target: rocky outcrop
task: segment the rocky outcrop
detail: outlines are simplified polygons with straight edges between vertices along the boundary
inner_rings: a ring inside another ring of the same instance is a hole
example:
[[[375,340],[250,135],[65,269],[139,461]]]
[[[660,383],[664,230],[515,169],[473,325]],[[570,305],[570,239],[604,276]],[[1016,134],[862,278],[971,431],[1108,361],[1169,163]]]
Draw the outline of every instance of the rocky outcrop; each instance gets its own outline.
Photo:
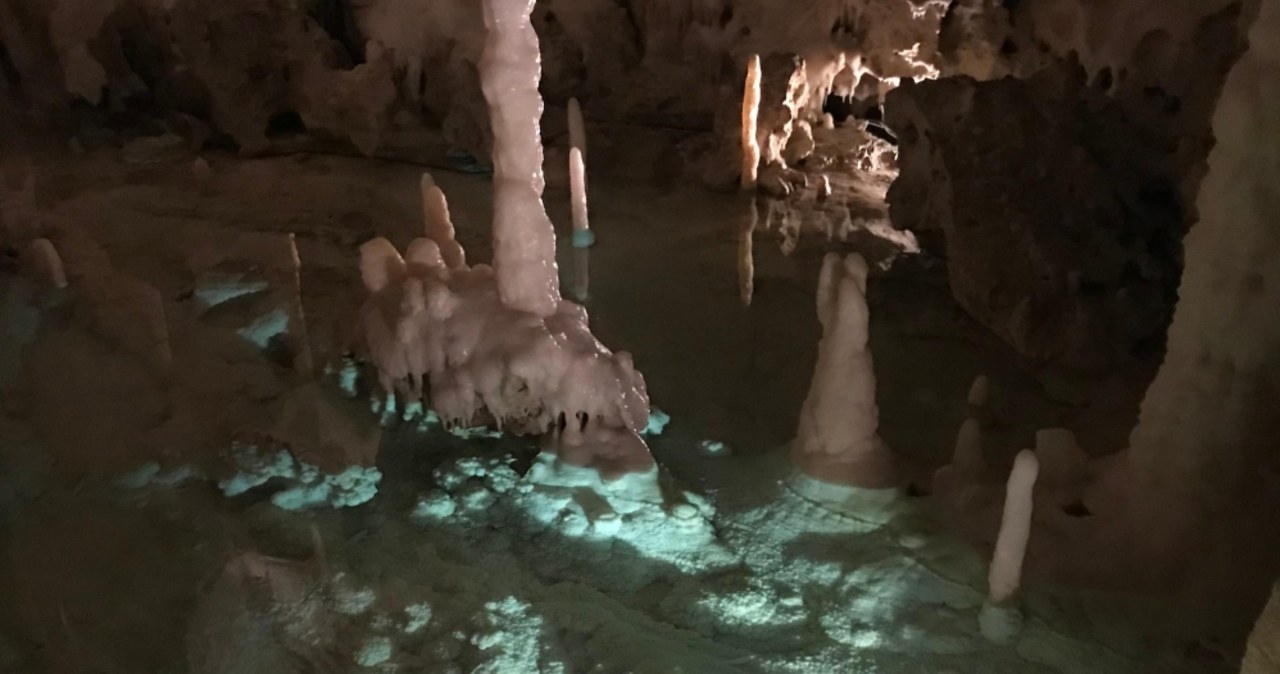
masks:
[[[944,71],[982,79],[1011,75],[1027,78],[983,81],[962,77],[902,87],[888,96],[885,117],[899,137],[902,174],[889,193],[894,226],[916,230],[924,243],[949,257],[952,288],[962,306],[1026,355],[1038,361],[1090,367],[1104,366],[1132,351],[1159,345],[1170,318],[1181,267],[1181,238],[1197,217],[1194,204],[1213,139],[1209,121],[1228,70],[1245,48],[1242,20],[1256,3],[1200,0],[1140,5],[1119,2],[1081,3],[1065,0],[1010,5],[981,0],[960,0],[943,20],[938,62]]]
[[[1132,123],[1105,93],[1087,85],[1080,67],[1063,63],[1028,80],[1005,79],[985,82],[956,78],[904,86],[890,93],[886,106],[887,122],[899,134],[901,174],[888,194],[894,225],[922,233],[946,254],[953,294],[969,312],[1023,353],[1037,361],[1085,367],[1101,367],[1134,350],[1159,343],[1171,314],[1180,268],[1180,242],[1188,223],[1187,208],[1179,192],[1180,177],[1167,149],[1151,139],[1145,129]]]
[[[6,75],[16,82],[27,103],[47,112],[63,108],[78,100],[115,109],[158,109],[202,117],[250,153],[266,149],[273,129],[298,125],[319,135],[348,140],[366,154],[373,151],[397,98],[391,56],[374,41],[354,51],[328,33],[299,3],[281,0],[206,3],[195,0],[97,0],[87,3],[52,3],[35,0],[0,0],[0,41],[9,57]]]

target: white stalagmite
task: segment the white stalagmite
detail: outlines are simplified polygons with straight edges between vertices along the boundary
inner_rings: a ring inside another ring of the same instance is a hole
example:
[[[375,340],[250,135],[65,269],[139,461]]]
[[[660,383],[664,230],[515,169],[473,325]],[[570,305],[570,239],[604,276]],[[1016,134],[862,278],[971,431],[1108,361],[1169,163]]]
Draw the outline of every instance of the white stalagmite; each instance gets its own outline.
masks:
[[[569,157],[569,164],[571,203],[571,210],[573,229],[573,246],[579,248],[589,247],[595,241],[589,225],[586,186],[586,173],[583,152],[577,147],[571,147]]]
[[[853,253],[843,258],[834,252],[825,257],[819,281],[817,301],[818,315],[823,328],[813,380],[801,411],[798,433],[792,452],[793,461],[804,474],[822,482],[864,488],[888,488],[896,485],[896,473],[891,454],[878,435],[878,409],[875,398],[875,377],[868,339],[869,318],[866,297],[867,264],[860,255]]]
[[[761,152],[757,135],[758,116],[761,97],[761,67],[759,55],[752,55],[748,62],[742,106],[741,136],[743,153],[743,159],[741,175],[741,188],[753,190],[756,186]]]
[[[493,225],[494,267],[499,295],[504,305],[543,317],[554,314],[560,299],[554,229],[541,200],[544,187],[543,158],[539,124],[544,104],[538,91],[541,63],[538,40],[530,20],[534,0],[482,0],[487,35],[479,69],[482,88],[489,107],[493,133],[494,161],[494,216]]]
[[[361,277],[366,287],[373,292],[381,291],[393,282],[401,279],[405,274],[405,262],[393,245],[387,239],[379,237],[362,244],[359,249]]]
[[[570,141],[570,147],[579,149],[585,157],[587,150],[587,141],[584,120],[580,104],[577,98],[570,98],[568,105],[568,125]]]
[[[1022,626],[1022,615],[1013,603],[1020,585],[1023,562],[1030,533],[1033,510],[1033,493],[1039,467],[1035,452],[1023,449],[1016,457],[1006,488],[1006,494],[1000,529],[993,554],[988,574],[989,594],[979,614],[980,633],[995,643],[1008,643],[1016,637]]]
[[[1012,600],[1020,586],[1022,567],[1031,527],[1033,508],[1033,490],[1040,467],[1034,451],[1024,449],[1016,457],[1006,488],[1006,495],[1000,528],[989,570],[988,580],[989,588],[988,602],[995,606],[1005,606]]]
[[[447,199],[442,190],[437,186],[429,173],[423,173],[420,184],[423,206],[426,236],[437,244],[440,254],[446,266],[451,269],[466,267],[465,251],[456,240],[456,234],[449,210]]]
[[[539,61],[537,41],[529,21],[533,0],[483,0],[488,36],[481,66],[482,82],[493,119],[495,171],[494,265],[450,266],[445,244],[454,243],[451,235],[412,240],[403,258],[389,241],[379,238],[360,246],[362,278],[369,293],[359,316],[364,346],[376,367],[388,402],[382,411],[394,410],[397,396],[405,397],[404,413],[411,416],[427,402],[447,427],[488,425],[517,434],[548,434],[548,451],[539,460],[554,472],[563,464],[584,468],[605,481],[635,473],[656,490],[658,469],[640,434],[649,424],[650,408],[644,380],[627,352],[611,352],[590,333],[586,309],[560,297],[555,262],[554,231],[542,205],[542,152],[537,127],[543,104],[537,92]],[[435,195],[439,190],[424,177],[424,194]]]
[[[528,20],[533,0],[484,0],[485,23],[490,28],[480,71],[493,122],[495,170],[494,266],[461,264],[462,250],[457,248],[458,265],[451,264],[449,248],[456,245],[443,194],[426,175],[421,183],[430,236],[413,240],[404,258],[387,239],[379,238],[361,245],[361,273],[369,294],[359,316],[363,339],[387,397],[384,415],[402,395],[407,415],[427,401],[447,426],[485,424],[518,434],[550,434],[550,463],[590,468],[606,480],[637,472],[656,485],[657,467],[639,433],[648,426],[650,408],[644,380],[626,352],[611,353],[591,333],[584,307],[560,298],[555,261],[554,231],[542,205],[542,153],[537,127],[543,104],[536,89],[539,73],[537,39]]]

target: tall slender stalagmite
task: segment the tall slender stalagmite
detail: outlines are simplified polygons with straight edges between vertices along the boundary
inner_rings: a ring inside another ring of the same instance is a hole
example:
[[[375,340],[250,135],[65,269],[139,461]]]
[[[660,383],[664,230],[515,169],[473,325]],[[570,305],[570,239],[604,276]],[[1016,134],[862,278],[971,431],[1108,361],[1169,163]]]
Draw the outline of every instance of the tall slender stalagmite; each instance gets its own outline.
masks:
[[[544,317],[553,314],[561,297],[555,256],[555,233],[541,198],[544,189],[543,156],[539,124],[544,105],[537,87],[542,73],[538,39],[530,20],[534,0],[482,0],[487,35],[479,69],[482,88],[489,107],[493,133],[494,185],[495,192],[493,230],[494,266],[500,298],[505,305]]]
[[[998,643],[1010,642],[1021,628],[1022,616],[1013,602],[1021,585],[1022,568],[1031,531],[1033,508],[1033,492],[1039,471],[1039,464],[1035,451],[1023,450],[1017,455],[1008,481],[1000,528],[993,553],[988,575],[989,595],[979,615],[980,630],[985,637]]]

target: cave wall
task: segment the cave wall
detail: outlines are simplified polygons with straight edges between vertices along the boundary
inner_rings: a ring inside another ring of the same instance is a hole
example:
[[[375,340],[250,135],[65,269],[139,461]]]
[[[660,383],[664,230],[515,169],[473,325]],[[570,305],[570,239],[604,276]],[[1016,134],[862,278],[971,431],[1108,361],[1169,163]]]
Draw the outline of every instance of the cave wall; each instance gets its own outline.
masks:
[[[947,257],[951,290],[961,305],[1019,351],[1039,362],[1098,369],[1161,343],[1174,304],[1186,214],[1176,193],[1180,174],[1165,161],[1166,153],[1145,143],[1115,100],[1085,83],[1082,70],[1064,62],[1025,80],[1009,78],[980,82],[967,78],[951,78],[900,87],[888,96],[886,121],[899,133],[901,174],[888,193],[894,225],[914,231]]]
[[[1182,237],[1196,220],[1195,201],[1213,139],[1209,120],[1227,70],[1244,49],[1243,3],[1199,2],[1143,13],[1121,3],[1095,5],[1090,13],[1034,2],[1016,4],[1015,25],[1030,26],[1039,45],[1064,55],[1029,77],[979,80],[965,75],[903,85],[886,98],[886,122],[899,133],[901,174],[888,195],[895,226],[915,231],[931,249],[947,258],[952,291],[966,309],[1024,355],[1039,364],[1096,370],[1159,354],[1176,299],[1182,260]],[[1015,70],[1027,36],[1010,34],[1008,69]]]
[[[1272,407],[1280,388],[1280,295],[1280,231],[1275,222],[1280,206],[1280,90],[1280,9],[1273,0],[1265,0],[1250,34],[1248,51],[1232,70],[1212,120],[1216,140],[1197,202],[1200,217],[1185,239],[1186,260],[1164,362],[1143,402],[1139,422],[1132,434],[1127,458],[1136,474],[1158,495],[1195,504],[1185,523],[1222,528],[1233,504],[1255,512],[1273,512],[1278,504],[1262,501],[1280,487],[1280,452],[1275,451],[1280,422]]]

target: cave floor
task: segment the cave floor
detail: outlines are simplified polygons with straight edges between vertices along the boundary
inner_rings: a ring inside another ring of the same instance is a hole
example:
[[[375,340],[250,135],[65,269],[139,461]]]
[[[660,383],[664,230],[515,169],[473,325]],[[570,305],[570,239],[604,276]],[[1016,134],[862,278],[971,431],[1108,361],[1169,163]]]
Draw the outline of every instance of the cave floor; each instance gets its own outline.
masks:
[[[985,557],[944,531],[926,496],[931,471],[948,460],[973,377],[988,374],[994,395],[986,447],[994,464],[1005,466],[1041,427],[1068,426],[1094,454],[1122,447],[1146,381],[1129,375],[1094,381],[1041,373],[1038,378],[954,305],[939,261],[917,254],[888,259],[883,242],[839,243],[812,231],[791,236],[759,226],[753,240],[754,293],[749,307],[740,302],[739,256],[751,202],[740,197],[599,181],[592,186],[589,308],[595,333],[610,348],[632,352],[654,402],[672,421],[650,444],[673,490],[687,490],[703,510],[691,523],[641,511],[614,531],[596,516],[601,506],[516,487],[537,445],[531,440],[453,434],[421,419],[388,421],[375,457],[384,477],[377,497],[360,507],[297,512],[278,509],[260,489],[226,499],[203,474],[226,470],[227,437],[242,427],[265,423],[296,381],[287,367],[227,338],[238,315],[193,313],[190,246],[219,246],[245,232],[295,234],[308,342],[318,364],[333,362],[346,347],[362,295],[355,248],[373,235],[386,236],[401,248],[421,232],[419,166],[306,153],[250,160],[211,154],[207,174],[182,155],[131,164],[106,151],[41,158],[38,204],[47,223],[87,234],[118,269],[158,290],[170,334],[173,369],[163,377],[89,330],[72,288],[50,299],[1,267],[0,394],[0,458],[0,670],[24,672],[1072,672],[1231,672],[1224,660],[1177,624],[1166,601],[1039,586],[1030,568],[1022,634],[1009,645],[992,644],[977,632],[986,574]],[[812,303],[822,254],[867,246],[868,258],[885,263],[872,274],[869,299],[883,438],[902,458],[914,494],[851,516],[818,508],[789,487],[786,451],[812,370],[819,329]],[[432,172],[445,192],[469,260],[487,261],[491,184],[484,177]],[[560,261],[566,290],[583,258],[567,245],[568,194],[549,188],[547,206],[561,232]],[[160,469],[121,483],[148,463]]]

